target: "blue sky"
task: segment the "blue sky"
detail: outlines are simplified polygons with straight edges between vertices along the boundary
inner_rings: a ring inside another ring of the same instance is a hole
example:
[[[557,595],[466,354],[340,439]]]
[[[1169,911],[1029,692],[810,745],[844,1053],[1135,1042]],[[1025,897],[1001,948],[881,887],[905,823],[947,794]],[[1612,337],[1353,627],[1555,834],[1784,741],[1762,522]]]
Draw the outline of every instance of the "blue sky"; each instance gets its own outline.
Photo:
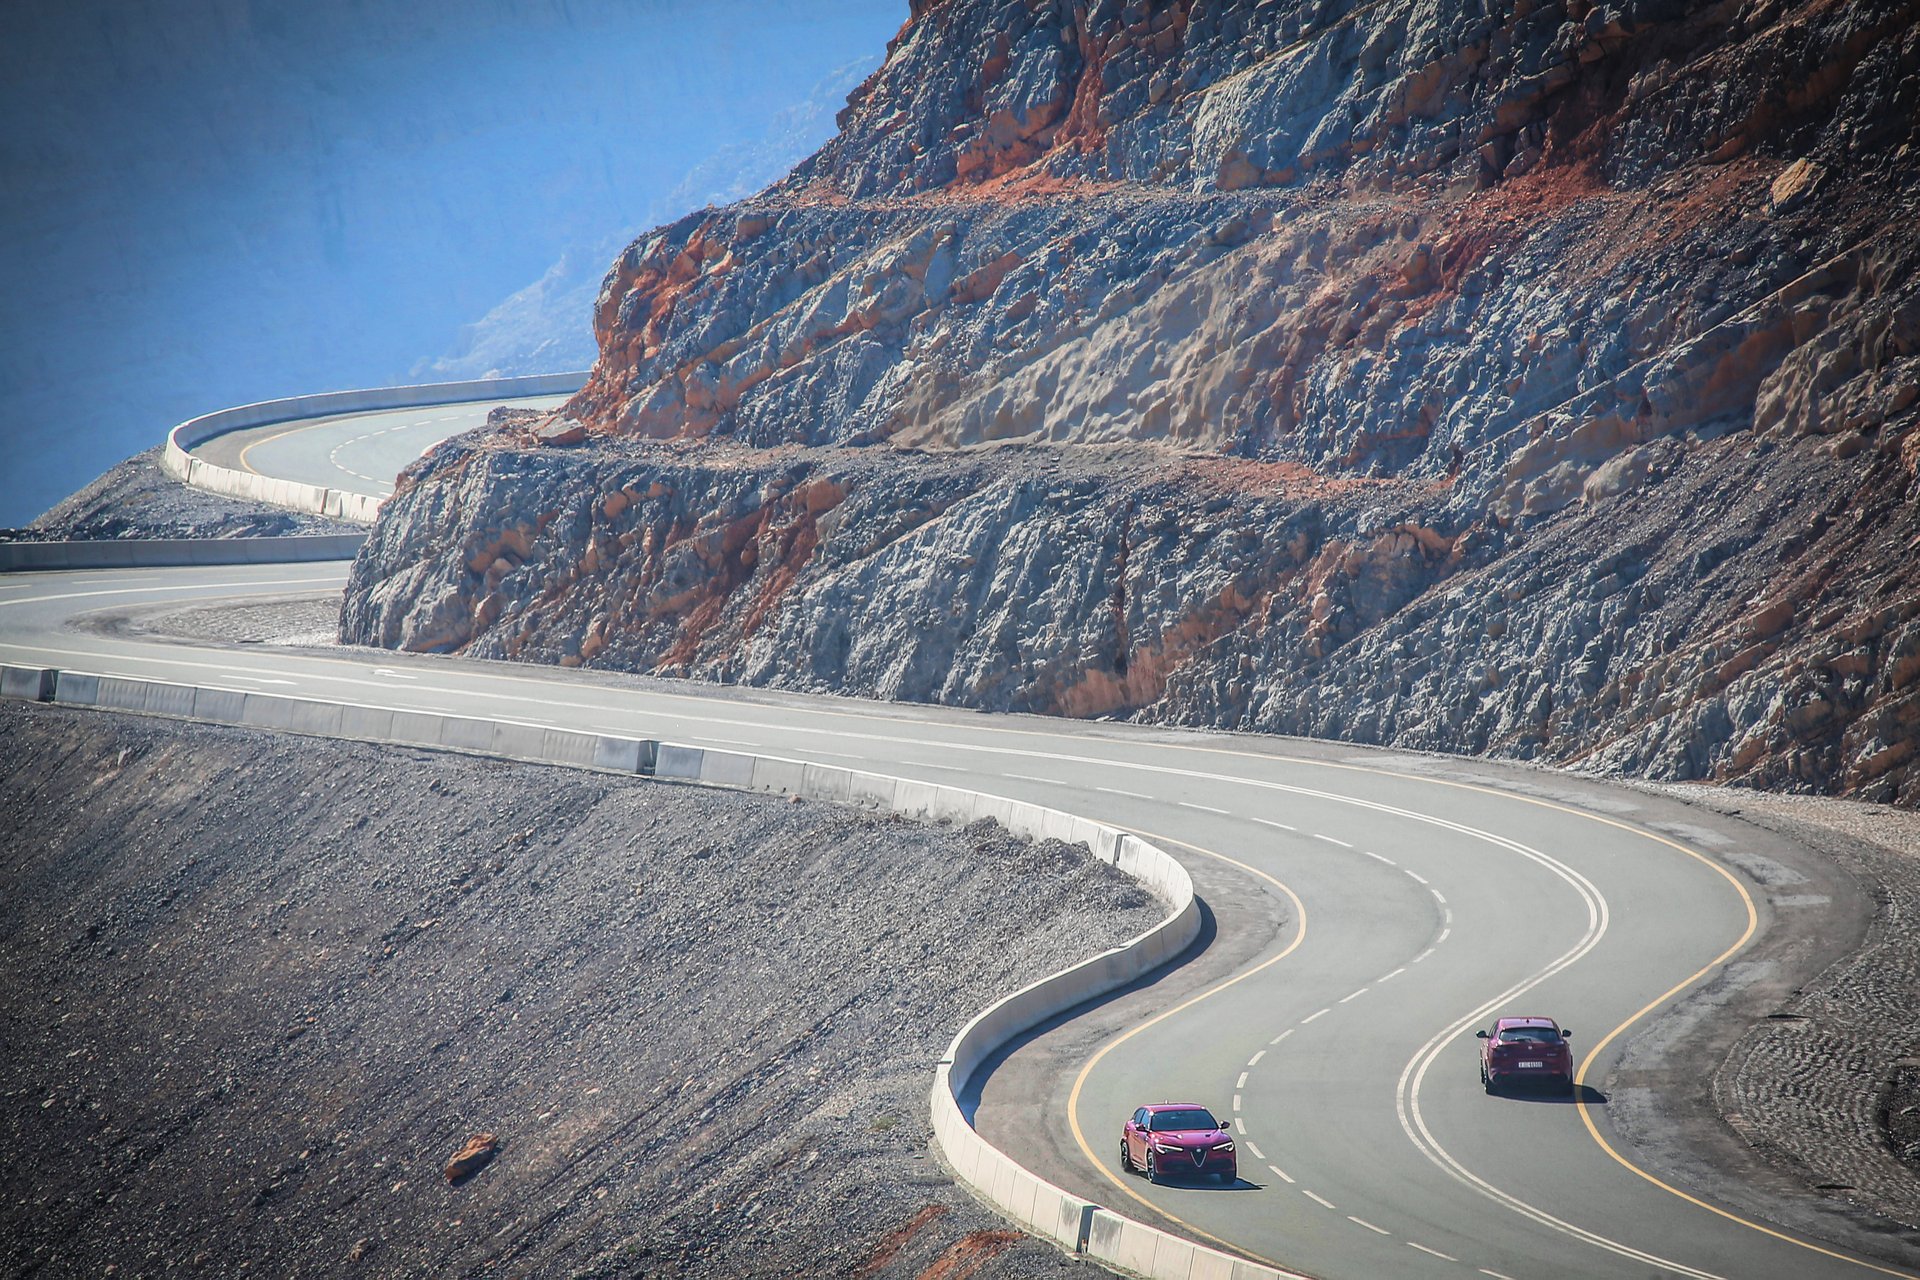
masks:
[[[776,145],[803,154],[831,132],[831,114],[807,116],[796,136],[791,108],[875,64],[905,15],[905,0],[657,0],[333,0],[160,0],[23,0],[0,9],[0,277],[8,281],[0,355],[0,525],[21,525],[122,458],[160,441],[174,421],[229,404],[317,390],[395,382],[457,346],[466,327],[571,252],[600,252],[609,236],[669,217],[690,172],[759,143],[764,162],[769,122],[787,115]]]

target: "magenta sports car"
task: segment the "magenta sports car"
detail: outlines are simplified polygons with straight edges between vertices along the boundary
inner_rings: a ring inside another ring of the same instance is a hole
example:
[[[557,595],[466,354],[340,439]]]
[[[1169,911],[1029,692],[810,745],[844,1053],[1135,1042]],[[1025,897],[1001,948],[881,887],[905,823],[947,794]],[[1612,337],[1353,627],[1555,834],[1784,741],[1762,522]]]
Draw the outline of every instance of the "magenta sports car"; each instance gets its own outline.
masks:
[[[1163,1103],[1139,1107],[1126,1122],[1121,1138],[1120,1159],[1123,1171],[1143,1171],[1153,1182],[1175,1177],[1211,1176],[1223,1183],[1237,1182],[1237,1160],[1234,1142],[1225,1128],[1205,1107],[1189,1103]]]
[[[1482,1040],[1480,1069],[1483,1086],[1488,1093],[1496,1092],[1502,1085],[1522,1081],[1544,1081],[1570,1094],[1574,1086],[1574,1065],[1567,1038],[1572,1034],[1547,1017],[1501,1017],[1490,1030],[1480,1030],[1476,1034]]]

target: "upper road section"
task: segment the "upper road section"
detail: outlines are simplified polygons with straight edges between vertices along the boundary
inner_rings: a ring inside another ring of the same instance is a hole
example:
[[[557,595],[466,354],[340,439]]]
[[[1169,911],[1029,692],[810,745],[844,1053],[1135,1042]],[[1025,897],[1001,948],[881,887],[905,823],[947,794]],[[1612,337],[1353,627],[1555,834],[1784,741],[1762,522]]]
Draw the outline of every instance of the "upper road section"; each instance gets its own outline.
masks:
[[[557,374],[316,394],[225,409],[180,424],[170,433],[164,459],[168,471],[188,483],[214,492],[370,524],[401,468],[440,440],[483,424],[489,411],[501,405],[539,409],[558,406],[583,381],[584,373]]]

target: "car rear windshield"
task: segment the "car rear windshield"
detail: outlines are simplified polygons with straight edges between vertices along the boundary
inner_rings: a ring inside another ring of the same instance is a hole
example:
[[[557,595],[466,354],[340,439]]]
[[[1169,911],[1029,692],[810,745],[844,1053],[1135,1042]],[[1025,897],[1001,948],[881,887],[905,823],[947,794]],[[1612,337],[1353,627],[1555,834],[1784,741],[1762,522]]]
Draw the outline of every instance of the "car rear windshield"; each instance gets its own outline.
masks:
[[[1499,1032],[1499,1040],[1509,1043],[1518,1042],[1558,1043],[1560,1037],[1556,1029],[1544,1027],[1510,1027]]]
[[[1205,1108],[1156,1112],[1151,1114],[1149,1127],[1153,1131],[1179,1131],[1215,1129],[1219,1127],[1214,1117]]]

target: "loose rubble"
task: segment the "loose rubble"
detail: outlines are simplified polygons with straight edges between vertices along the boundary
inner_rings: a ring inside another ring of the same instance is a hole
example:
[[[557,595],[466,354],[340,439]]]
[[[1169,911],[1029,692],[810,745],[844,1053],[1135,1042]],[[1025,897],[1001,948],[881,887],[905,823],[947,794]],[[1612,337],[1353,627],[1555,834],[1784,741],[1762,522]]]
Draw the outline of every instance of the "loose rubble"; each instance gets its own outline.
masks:
[[[1165,910],[1137,885],[1064,843],[1027,843],[986,822],[958,830],[810,803],[434,753],[4,702],[0,718],[10,757],[0,785],[0,1143],[0,1272],[46,1276],[154,1275],[189,1263],[197,1274],[715,1276],[963,1274],[980,1260],[1015,1278],[1085,1272],[1049,1246],[1018,1236],[954,1185],[928,1150],[927,1098],[933,1063],[964,1021],[999,995],[1143,930]]]

